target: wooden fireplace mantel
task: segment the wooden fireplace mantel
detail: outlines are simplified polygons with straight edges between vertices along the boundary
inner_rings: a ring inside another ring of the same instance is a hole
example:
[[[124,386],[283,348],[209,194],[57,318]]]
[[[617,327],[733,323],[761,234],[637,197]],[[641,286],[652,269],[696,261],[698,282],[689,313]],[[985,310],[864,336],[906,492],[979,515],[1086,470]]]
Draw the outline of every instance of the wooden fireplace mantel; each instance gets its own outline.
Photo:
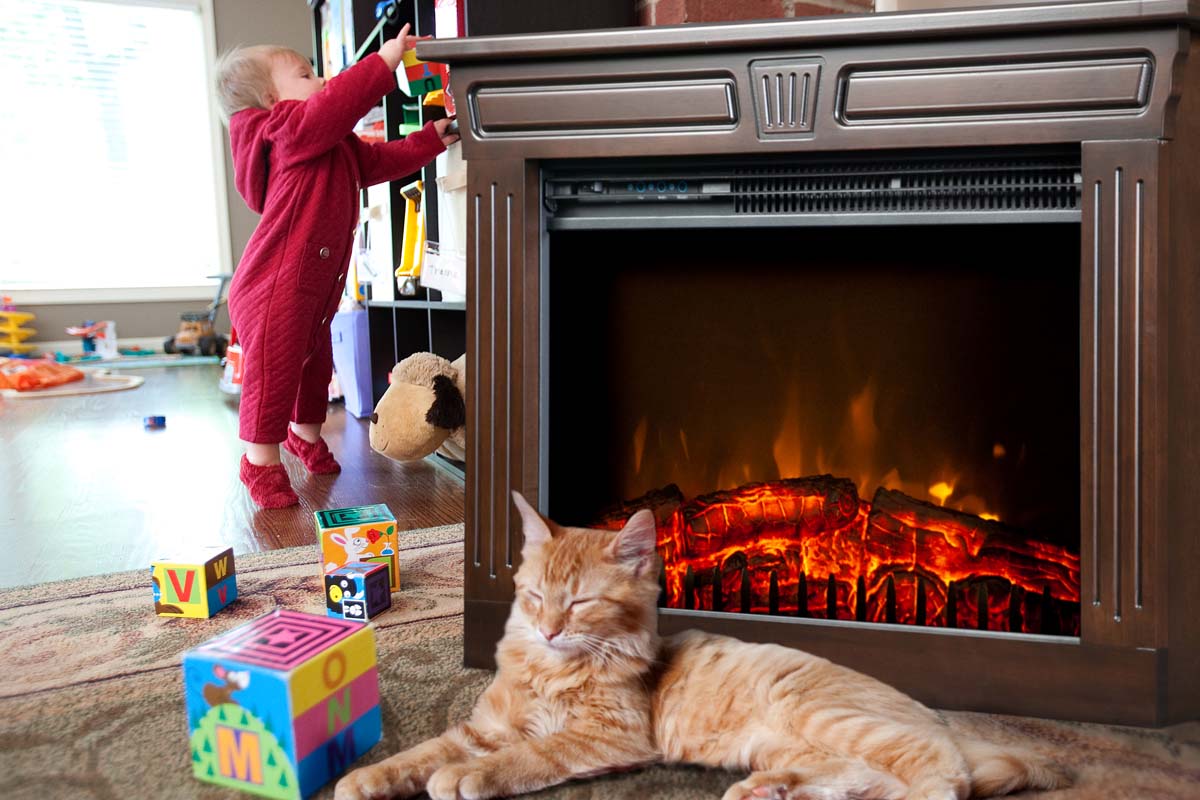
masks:
[[[659,623],[664,633],[691,626],[802,647],[889,681],[934,706],[1160,726],[1200,715],[1200,363],[1200,133],[1200,58],[1195,33],[1200,11],[1190,0],[1116,1],[433,41],[418,45],[420,58],[450,62],[468,169],[468,463],[466,513],[466,662],[489,666],[511,599],[522,534],[508,496],[514,488],[538,503],[543,458],[544,238],[540,169],[555,160],[823,153],[1051,144],[1079,147],[1082,166],[1080,350],[1082,625],[1079,640],[1052,641],[750,617],[663,612]]]

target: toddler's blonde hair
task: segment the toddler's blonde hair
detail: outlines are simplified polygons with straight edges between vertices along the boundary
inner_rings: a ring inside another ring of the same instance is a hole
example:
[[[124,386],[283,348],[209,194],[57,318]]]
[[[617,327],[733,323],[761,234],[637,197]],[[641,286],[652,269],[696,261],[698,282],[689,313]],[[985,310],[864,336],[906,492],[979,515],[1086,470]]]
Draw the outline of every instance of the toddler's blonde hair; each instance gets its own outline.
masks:
[[[216,77],[218,102],[225,121],[239,111],[249,108],[269,109],[275,88],[271,76],[271,61],[281,57],[295,60],[306,65],[310,64],[310,60],[294,49],[276,45],[237,46],[221,55],[216,65]]]

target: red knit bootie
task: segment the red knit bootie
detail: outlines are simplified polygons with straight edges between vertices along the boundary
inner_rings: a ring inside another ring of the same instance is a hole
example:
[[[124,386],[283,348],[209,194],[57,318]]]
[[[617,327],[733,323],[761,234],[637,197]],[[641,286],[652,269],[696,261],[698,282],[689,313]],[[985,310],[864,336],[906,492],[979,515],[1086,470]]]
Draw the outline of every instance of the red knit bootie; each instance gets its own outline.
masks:
[[[244,454],[240,466],[240,479],[246,486],[254,503],[263,508],[282,508],[297,504],[298,497],[291,487],[285,468],[280,464],[261,466],[251,464]]]
[[[283,444],[284,449],[301,460],[311,474],[333,474],[341,471],[340,465],[329,450],[324,440],[319,438],[315,443],[306,441],[289,428],[287,438]]]

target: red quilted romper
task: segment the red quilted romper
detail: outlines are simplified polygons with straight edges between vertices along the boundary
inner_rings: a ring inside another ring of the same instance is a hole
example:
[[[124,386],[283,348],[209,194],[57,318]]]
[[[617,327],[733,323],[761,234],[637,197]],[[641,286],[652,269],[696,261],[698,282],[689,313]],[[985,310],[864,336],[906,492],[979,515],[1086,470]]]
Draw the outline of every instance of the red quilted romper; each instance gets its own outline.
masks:
[[[251,443],[272,444],[286,440],[289,421],[321,424],[326,418],[327,391],[332,373],[330,322],[339,304],[359,212],[359,190],[368,185],[398,179],[416,171],[445,149],[431,124],[398,142],[365,144],[352,131],[356,123],[386,94],[397,88],[395,75],[378,55],[371,55],[332,79],[307,101],[279,101],[271,110],[245,109],[233,115],[229,124],[237,188],[251,209],[263,215],[241,258],[229,291],[229,314],[243,350],[243,380],[240,407],[240,439]]]

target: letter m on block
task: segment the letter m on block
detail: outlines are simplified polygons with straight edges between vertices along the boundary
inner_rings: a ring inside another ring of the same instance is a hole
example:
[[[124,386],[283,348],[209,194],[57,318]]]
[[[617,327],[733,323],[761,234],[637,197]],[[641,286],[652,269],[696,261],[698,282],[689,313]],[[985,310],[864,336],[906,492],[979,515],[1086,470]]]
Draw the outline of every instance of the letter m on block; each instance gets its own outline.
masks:
[[[354,728],[347,728],[342,735],[329,741],[326,746],[327,769],[330,775],[339,775],[346,771],[347,767],[357,759],[353,734]]]
[[[215,730],[219,771],[222,776],[240,781],[258,784],[263,783],[260,741],[258,733],[218,725]]]

